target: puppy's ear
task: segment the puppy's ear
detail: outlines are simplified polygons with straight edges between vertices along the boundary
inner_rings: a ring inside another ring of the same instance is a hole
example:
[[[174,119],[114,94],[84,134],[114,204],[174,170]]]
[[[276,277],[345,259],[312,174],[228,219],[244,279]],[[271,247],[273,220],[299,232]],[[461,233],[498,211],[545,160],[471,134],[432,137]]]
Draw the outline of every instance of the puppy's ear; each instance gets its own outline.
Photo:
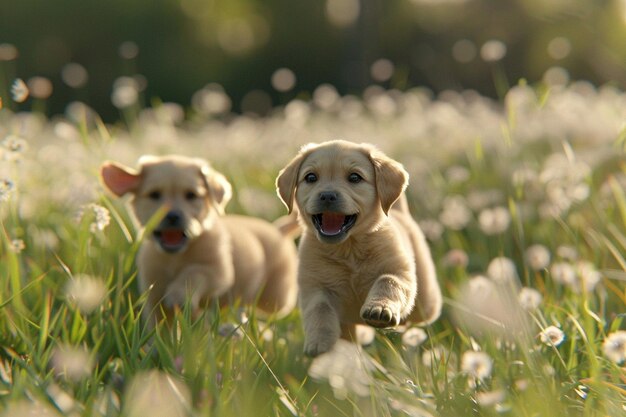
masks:
[[[279,173],[276,180],[276,190],[281,200],[288,209],[289,214],[293,211],[293,205],[300,167],[305,157],[310,151],[310,147],[308,148],[303,148],[296,157],[293,158]]]
[[[101,166],[100,173],[103,182],[110,191],[118,197],[130,192],[134,193],[141,183],[142,179],[141,174],[132,169],[111,161],[107,161]]]
[[[376,189],[380,200],[381,206],[385,214],[387,214],[392,205],[401,195],[405,190],[408,184],[409,175],[402,165],[398,162],[388,157],[376,149],[372,149],[369,156],[375,168],[376,182]]]
[[[224,176],[210,167],[209,165],[205,163],[201,167],[201,172],[205,181],[205,184],[210,195],[216,203],[216,208],[220,214],[224,214],[226,206],[232,197],[232,186]]]

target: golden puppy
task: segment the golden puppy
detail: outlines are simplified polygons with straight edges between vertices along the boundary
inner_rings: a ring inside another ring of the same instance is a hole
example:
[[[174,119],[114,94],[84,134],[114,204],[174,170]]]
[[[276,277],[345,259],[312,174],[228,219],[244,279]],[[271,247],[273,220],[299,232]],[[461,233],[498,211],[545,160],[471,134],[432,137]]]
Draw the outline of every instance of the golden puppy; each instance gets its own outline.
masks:
[[[305,335],[304,350],[307,355],[314,356],[330,350],[339,337],[353,339],[356,324],[364,322],[375,327],[391,327],[406,321],[422,324],[432,322],[440,315],[442,298],[430,252],[422,232],[411,216],[403,193],[408,183],[408,175],[401,164],[389,158],[372,146],[337,140],[315,145],[307,145],[279,174],[276,183],[279,196],[291,213],[295,202],[304,231],[301,239],[298,278]]]
[[[152,326],[165,316],[169,316],[172,308],[189,302],[194,311],[218,296],[221,304],[238,300],[247,304],[256,303],[263,311],[281,316],[292,310],[297,300],[296,270],[297,256],[294,243],[281,234],[276,227],[265,221],[249,217],[223,214],[224,208],[231,196],[231,187],[227,180],[202,160],[179,156],[141,157],[139,171],[111,162],[104,163],[100,169],[103,183],[116,195],[132,194],[132,208],[137,219],[143,226],[155,216],[161,216],[160,222],[142,243],[137,260],[141,292],[149,291],[144,313]]]

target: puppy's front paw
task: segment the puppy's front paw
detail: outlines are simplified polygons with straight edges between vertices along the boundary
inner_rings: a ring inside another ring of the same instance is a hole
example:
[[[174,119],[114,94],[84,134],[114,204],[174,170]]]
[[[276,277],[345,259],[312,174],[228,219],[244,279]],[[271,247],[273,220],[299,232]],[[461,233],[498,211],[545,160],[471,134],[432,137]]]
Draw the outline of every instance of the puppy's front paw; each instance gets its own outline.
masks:
[[[164,298],[164,302],[165,306],[171,309],[175,307],[181,308],[187,304],[189,304],[195,310],[198,306],[198,301],[195,299],[198,297],[191,296],[190,292],[185,286],[178,282],[173,282],[175,283],[170,284],[166,291]]]
[[[369,302],[364,304],[360,312],[361,317],[365,322],[371,326],[379,328],[394,327],[399,325],[401,317],[399,311],[390,305],[382,302]]]
[[[310,341],[306,341],[304,347],[304,355],[311,357],[315,357],[319,355],[327,352],[331,350],[334,345],[335,341],[328,339],[321,338],[319,339]]]

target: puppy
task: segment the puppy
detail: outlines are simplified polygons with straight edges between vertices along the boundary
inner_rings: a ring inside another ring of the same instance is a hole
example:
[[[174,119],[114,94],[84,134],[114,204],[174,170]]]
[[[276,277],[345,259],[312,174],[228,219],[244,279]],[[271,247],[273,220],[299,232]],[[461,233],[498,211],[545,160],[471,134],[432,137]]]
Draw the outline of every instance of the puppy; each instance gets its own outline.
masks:
[[[273,225],[260,219],[235,215],[224,215],[224,209],[231,196],[231,187],[225,177],[214,170],[203,160],[179,156],[141,157],[138,171],[113,162],[105,162],[101,168],[101,178],[108,189],[117,196],[132,194],[131,206],[140,225],[157,224],[141,244],[137,260],[140,290],[148,292],[144,315],[151,326],[164,318],[171,317],[172,309],[188,302],[195,311],[217,297],[221,305],[238,300],[246,304],[256,303],[261,310],[283,316],[293,309],[297,299],[297,255],[294,242],[288,239]]]
[[[352,339],[355,333],[355,325],[363,322],[378,328],[392,327],[404,322],[427,324],[438,318],[441,312],[442,298],[429,248],[420,229],[411,216],[404,192],[408,182],[408,175],[401,164],[389,158],[372,146],[338,140],[304,146],[299,154],[279,173],[276,182],[278,194],[291,213],[296,205],[303,231],[299,249],[299,264],[298,279],[305,336],[304,349],[306,355],[315,356],[330,350],[339,338]]]

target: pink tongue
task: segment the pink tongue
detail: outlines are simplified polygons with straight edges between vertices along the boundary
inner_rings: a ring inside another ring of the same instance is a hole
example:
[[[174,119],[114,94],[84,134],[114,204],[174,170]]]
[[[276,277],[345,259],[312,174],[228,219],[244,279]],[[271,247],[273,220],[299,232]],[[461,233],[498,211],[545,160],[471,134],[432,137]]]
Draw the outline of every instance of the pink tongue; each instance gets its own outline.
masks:
[[[163,230],[160,237],[162,242],[168,245],[174,245],[178,244],[183,240],[184,236],[183,232],[175,229],[169,230]]]
[[[345,219],[345,215],[337,213],[326,212],[322,214],[322,221],[321,228],[322,232],[328,235],[334,235],[340,233],[342,227]]]

